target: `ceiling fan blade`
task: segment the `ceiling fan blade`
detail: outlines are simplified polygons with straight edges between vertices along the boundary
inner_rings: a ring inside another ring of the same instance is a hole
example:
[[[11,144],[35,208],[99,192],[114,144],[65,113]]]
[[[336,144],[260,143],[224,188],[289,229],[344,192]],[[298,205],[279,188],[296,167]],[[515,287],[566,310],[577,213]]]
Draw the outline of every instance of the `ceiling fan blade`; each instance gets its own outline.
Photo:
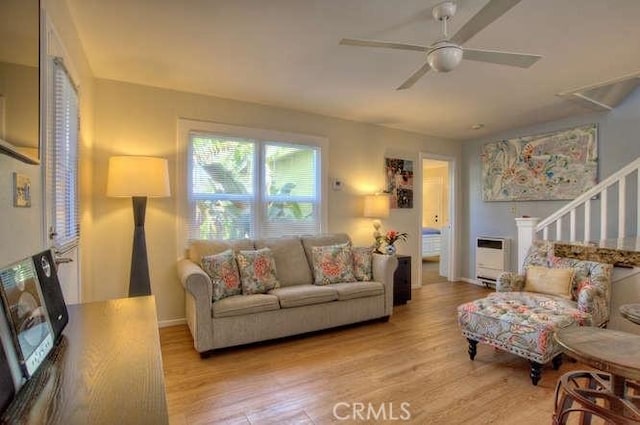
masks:
[[[452,42],[458,44],[462,44],[471,38],[480,31],[489,25],[517,4],[522,0],[491,0],[461,28],[450,40]]]
[[[384,48],[414,51],[427,52],[430,47],[424,46],[407,44],[403,43],[387,42],[371,40],[364,40],[343,38],[339,44],[341,45],[345,45],[361,47],[369,47]]]
[[[499,51],[484,50],[463,48],[463,59],[490,63],[518,67],[523,68],[527,68],[531,66],[539,60],[542,56],[536,55],[515,53]]]
[[[432,68],[430,66],[426,61],[424,65],[423,65],[416,71],[400,86],[395,90],[402,90],[407,89],[411,87],[424,75]]]

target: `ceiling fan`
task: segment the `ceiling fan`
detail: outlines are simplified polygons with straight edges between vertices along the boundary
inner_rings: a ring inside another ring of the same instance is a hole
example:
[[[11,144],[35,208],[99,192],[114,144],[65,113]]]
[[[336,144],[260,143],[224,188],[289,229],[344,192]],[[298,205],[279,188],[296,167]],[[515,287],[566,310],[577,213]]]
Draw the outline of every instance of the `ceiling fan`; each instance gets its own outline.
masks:
[[[340,41],[341,45],[384,48],[426,52],[426,62],[407,79],[397,90],[407,89],[412,86],[431,69],[438,72],[448,72],[454,69],[464,59],[524,68],[528,68],[542,57],[538,55],[525,54],[479,49],[464,48],[460,46],[497,19],[522,0],[491,0],[477,13],[453,36],[449,37],[447,30],[447,23],[455,15],[457,6],[455,1],[445,1],[433,7],[432,14],[434,18],[442,23],[443,38],[428,46],[370,40],[364,40],[344,38]]]

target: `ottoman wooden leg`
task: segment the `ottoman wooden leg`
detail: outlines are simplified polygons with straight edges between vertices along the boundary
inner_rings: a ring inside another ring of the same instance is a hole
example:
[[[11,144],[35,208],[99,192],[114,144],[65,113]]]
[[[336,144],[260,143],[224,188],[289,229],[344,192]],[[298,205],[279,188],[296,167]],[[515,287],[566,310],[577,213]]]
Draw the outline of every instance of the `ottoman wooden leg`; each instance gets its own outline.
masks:
[[[533,384],[534,385],[538,385],[537,384],[541,378],[542,371],[542,367],[543,365],[537,362],[531,361],[530,362],[531,367],[530,376],[531,380]]]
[[[552,365],[554,370],[559,370],[563,362],[563,356],[561,352],[560,354],[556,355],[552,360]]]
[[[473,340],[469,338],[467,338],[469,344],[468,347],[468,353],[471,360],[473,361],[476,355],[477,351],[477,347],[478,341]]]

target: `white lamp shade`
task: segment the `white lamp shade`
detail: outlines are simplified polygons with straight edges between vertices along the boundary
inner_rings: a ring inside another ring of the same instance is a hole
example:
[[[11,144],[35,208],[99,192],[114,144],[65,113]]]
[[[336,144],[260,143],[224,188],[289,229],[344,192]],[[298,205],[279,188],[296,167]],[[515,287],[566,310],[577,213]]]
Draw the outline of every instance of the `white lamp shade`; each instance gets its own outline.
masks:
[[[371,218],[385,218],[389,216],[389,196],[385,194],[376,194],[374,195],[366,195],[364,201],[364,217]]]
[[[112,197],[167,197],[171,196],[168,168],[168,162],[165,158],[134,156],[114,156],[109,159],[109,163],[107,185],[107,196]]]
[[[449,72],[459,65],[463,56],[463,50],[458,46],[454,44],[446,42],[441,42],[439,45],[427,53],[427,61],[432,69],[438,72]]]

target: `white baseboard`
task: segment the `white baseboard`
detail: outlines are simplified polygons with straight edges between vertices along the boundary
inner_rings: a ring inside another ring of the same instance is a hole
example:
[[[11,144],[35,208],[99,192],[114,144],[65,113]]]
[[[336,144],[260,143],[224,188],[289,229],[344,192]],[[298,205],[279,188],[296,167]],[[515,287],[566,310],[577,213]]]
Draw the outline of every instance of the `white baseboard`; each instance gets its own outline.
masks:
[[[186,318],[178,318],[180,319],[163,320],[158,322],[158,327],[161,328],[173,326],[182,325],[186,324]]]
[[[463,277],[462,277],[458,280],[465,282],[479,286],[486,286],[481,281],[474,279]]]

